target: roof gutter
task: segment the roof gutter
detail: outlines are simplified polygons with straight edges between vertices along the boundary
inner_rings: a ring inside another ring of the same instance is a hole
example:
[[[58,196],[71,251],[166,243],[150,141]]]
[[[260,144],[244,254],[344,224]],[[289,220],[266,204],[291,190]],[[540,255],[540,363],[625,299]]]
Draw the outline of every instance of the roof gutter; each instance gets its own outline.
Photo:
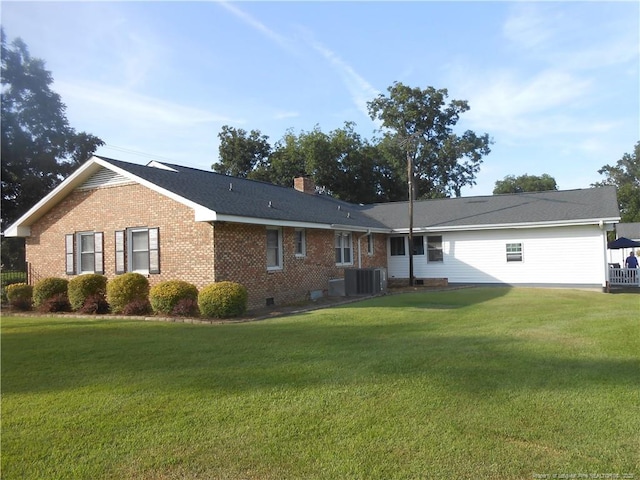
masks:
[[[510,229],[543,228],[593,225],[597,225],[603,228],[606,224],[613,225],[620,222],[620,217],[611,217],[607,218],[585,219],[570,221],[565,220],[561,221],[541,222],[513,223],[503,224],[471,225],[460,225],[450,226],[446,225],[434,226],[413,227],[414,232],[432,233],[447,231],[472,231],[487,230]],[[392,230],[392,233],[408,233],[409,228],[398,228]]]

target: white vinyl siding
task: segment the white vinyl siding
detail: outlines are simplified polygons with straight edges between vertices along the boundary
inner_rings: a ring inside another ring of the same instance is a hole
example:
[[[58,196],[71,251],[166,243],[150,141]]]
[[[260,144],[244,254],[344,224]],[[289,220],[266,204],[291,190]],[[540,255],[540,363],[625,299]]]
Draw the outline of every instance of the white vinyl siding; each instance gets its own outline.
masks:
[[[511,229],[468,232],[443,232],[443,261],[427,263],[424,257],[414,257],[414,274],[416,278],[448,278],[450,283],[475,283],[538,284],[603,285],[605,281],[604,257],[605,247],[604,233],[596,226],[578,226],[574,227],[555,227],[528,229]],[[389,278],[408,278],[408,258],[388,255]],[[526,262],[506,262],[505,247],[506,243],[520,243],[526,250]],[[594,256],[593,252],[604,252]]]

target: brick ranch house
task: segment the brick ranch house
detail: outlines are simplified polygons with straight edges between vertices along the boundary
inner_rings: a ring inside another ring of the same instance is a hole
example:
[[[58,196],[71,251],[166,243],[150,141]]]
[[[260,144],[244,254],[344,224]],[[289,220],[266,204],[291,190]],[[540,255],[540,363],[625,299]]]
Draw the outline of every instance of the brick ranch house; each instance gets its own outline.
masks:
[[[408,280],[408,215],[406,202],[366,205],[349,204],[318,192],[308,179],[295,179],[295,189],[154,161],[145,166],[94,156],[6,230],[5,236],[26,237],[26,258],[37,277],[56,276],[69,278],[82,273],[102,273],[109,278],[130,271],[146,274],[152,284],[171,279],[186,280],[200,287],[210,283],[227,280],[242,283],[249,291],[249,308],[293,302],[316,295],[327,295],[330,280],[343,277],[346,268],[386,268],[390,282]],[[614,187],[575,190],[432,200],[415,202],[413,243],[414,275],[418,279],[445,278],[450,283],[467,283],[605,286],[607,279],[606,234],[620,219]]]

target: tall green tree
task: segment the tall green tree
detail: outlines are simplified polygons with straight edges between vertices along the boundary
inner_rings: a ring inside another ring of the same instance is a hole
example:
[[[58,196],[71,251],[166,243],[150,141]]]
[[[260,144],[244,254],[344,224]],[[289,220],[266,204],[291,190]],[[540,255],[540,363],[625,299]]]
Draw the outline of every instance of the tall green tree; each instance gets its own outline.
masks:
[[[556,180],[550,175],[546,173],[540,176],[524,174],[517,177],[513,175],[506,175],[503,180],[497,180],[492,194],[507,194],[512,193],[535,192],[555,190],[558,190]]]
[[[222,130],[218,135],[220,140],[219,151],[219,162],[212,165],[212,169],[219,173],[245,178],[255,169],[265,164],[271,152],[271,147],[268,141],[268,136],[262,134],[257,130],[252,130],[249,133],[242,129],[238,129],[225,125]]]
[[[607,177],[604,181],[593,184],[593,186],[601,186],[612,185],[616,187],[622,223],[640,222],[640,141],[636,143],[632,154],[626,153],[614,166],[606,165],[599,169],[598,173]]]
[[[381,121],[385,136],[390,136],[399,144],[404,156],[395,160],[401,164],[411,164],[414,180],[409,177],[409,166],[405,177],[413,184],[416,199],[448,196],[452,194],[459,196],[462,188],[467,185],[473,185],[483,157],[489,153],[491,141],[488,134],[478,135],[468,129],[461,136],[453,131],[462,114],[470,109],[466,100],[453,100],[446,104],[448,90],[429,87],[424,89],[408,87],[396,81],[388,90],[388,96],[381,94],[367,105],[372,119]]]
[[[66,107],[58,94],[51,89],[53,78],[42,59],[32,58],[25,43],[19,38],[8,44],[5,34],[1,29],[1,81],[2,85],[1,106],[1,170],[2,206],[1,221],[3,231],[56,186],[83,162],[87,160],[103,142],[98,137],[82,132],[78,133],[70,126],[65,114]],[[20,258],[20,242],[3,239],[2,261],[5,268],[11,268]]]

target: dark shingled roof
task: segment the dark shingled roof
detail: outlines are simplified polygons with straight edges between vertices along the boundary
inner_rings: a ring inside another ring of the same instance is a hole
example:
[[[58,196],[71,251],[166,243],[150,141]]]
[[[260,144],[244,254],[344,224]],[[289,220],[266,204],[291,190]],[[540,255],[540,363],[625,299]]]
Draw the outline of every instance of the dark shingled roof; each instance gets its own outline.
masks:
[[[619,213],[615,187],[601,187],[596,188],[572,190],[470,197],[450,198],[419,201],[414,202],[414,228],[445,229],[449,227],[476,227],[494,225],[506,225],[528,223],[559,222],[599,219],[619,219]],[[366,210],[367,214],[393,229],[408,228],[408,202],[398,202],[372,205]]]
[[[130,163],[103,157],[98,157],[107,162],[151,183],[220,214],[280,221],[303,222],[330,225],[342,225],[356,228],[389,229],[377,220],[362,213],[362,206],[344,202],[323,194],[305,194],[294,189],[257,181],[228,176],[211,171],[207,171],[166,163],[161,164],[176,171]]]
[[[624,237],[636,240],[640,240],[640,222],[635,222],[633,223],[621,223],[616,226],[616,232],[618,237]]]
[[[294,189],[257,181],[239,178],[182,166],[162,163],[175,171],[99,157],[111,164],[171,192],[220,214],[280,221],[302,222],[379,229],[408,229],[408,202],[397,202],[362,206],[345,202],[320,194],[305,194]],[[616,220],[620,217],[615,187],[600,187],[586,189],[439,199],[414,202],[414,228],[439,229],[558,222],[556,223],[603,219]]]

